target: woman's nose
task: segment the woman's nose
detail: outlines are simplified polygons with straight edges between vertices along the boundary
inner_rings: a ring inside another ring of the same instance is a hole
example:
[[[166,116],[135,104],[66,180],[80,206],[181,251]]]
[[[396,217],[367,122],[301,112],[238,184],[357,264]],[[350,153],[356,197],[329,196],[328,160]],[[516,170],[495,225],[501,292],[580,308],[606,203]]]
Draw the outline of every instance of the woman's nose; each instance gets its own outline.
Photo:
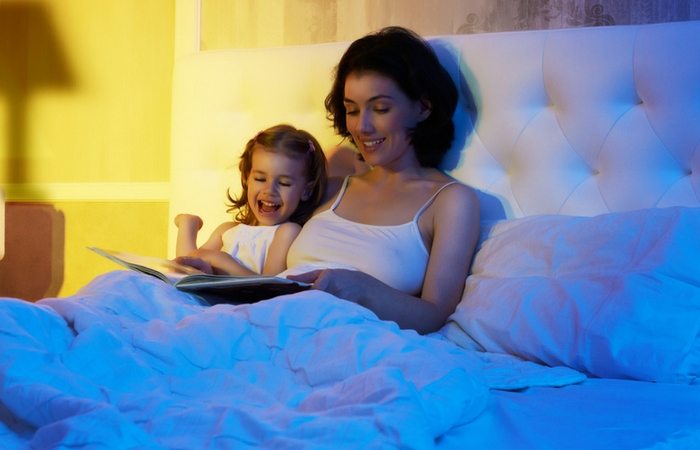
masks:
[[[367,113],[361,113],[359,123],[359,128],[361,132],[366,133],[373,131],[373,126],[371,114]]]

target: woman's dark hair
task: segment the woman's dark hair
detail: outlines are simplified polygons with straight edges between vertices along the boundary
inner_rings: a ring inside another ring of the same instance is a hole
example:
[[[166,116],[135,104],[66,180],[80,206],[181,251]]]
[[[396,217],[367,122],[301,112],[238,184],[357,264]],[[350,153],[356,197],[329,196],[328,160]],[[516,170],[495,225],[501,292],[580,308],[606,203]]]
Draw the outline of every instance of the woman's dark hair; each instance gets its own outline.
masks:
[[[374,72],[393,80],[409,99],[425,103],[430,109],[430,115],[408,133],[420,164],[427,167],[437,167],[450,147],[454,137],[454,127],[452,119],[458,100],[458,92],[453,80],[439,61],[436,54],[426,41],[412,31],[401,27],[387,27],[354,41],[341,58],[335,70],[335,78],[330,92],[325,100],[327,118],[332,121],[336,132],[341,136],[352,139],[347,127],[345,106],[343,101],[346,77],[351,73]]]
[[[247,182],[252,168],[252,157],[256,147],[262,147],[267,151],[284,154],[290,157],[306,161],[305,172],[307,180],[312,186],[311,192],[307,200],[301,201],[289,220],[302,225],[309,219],[324,197],[327,183],[326,158],[319,143],[314,136],[305,131],[286,124],[280,124],[259,132],[251,139],[247,143],[243,153],[240,158],[239,167],[242,189],[240,196],[232,196],[229,190],[227,194],[229,203],[227,212],[234,214],[234,220],[240,223],[251,225],[256,225],[256,219],[247,202],[248,188]]]

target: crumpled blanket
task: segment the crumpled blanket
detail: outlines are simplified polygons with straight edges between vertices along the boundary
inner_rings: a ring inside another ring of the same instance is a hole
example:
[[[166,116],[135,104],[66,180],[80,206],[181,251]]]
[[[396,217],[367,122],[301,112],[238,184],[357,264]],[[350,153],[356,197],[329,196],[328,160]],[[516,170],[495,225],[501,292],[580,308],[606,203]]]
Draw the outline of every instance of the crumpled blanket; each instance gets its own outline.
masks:
[[[377,318],[371,311],[323,292],[309,291],[247,305],[204,306],[195,298],[149,276],[118,270],[95,279],[74,296],[31,303],[15,299],[0,299],[0,448],[24,448],[215,449],[236,448],[432,448],[439,436],[479,415],[485,407],[490,388],[517,388],[541,383],[564,384],[584,379],[575,371],[553,371],[528,363],[467,351],[438,336],[422,336]]]

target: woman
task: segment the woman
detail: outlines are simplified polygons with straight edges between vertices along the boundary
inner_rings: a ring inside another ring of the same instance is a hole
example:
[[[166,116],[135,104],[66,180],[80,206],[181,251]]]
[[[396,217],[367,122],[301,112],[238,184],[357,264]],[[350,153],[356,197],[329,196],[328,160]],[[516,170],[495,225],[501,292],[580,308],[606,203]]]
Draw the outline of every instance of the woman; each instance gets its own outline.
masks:
[[[353,42],[338,64],[332,89],[326,99],[327,114],[339,134],[350,139],[370,169],[364,173],[329,183],[335,195],[319,207],[290,248],[288,256],[291,278],[312,283],[314,287],[369,308],[382,319],[395,321],[403,328],[410,328],[422,333],[435,331],[443,325],[460,300],[479,233],[478,197],[471,188],[455,181],[436,168],[455,137],[452,118],[457,102],[457,88],[428,44],[413,32],[399,27],[389,27]]]

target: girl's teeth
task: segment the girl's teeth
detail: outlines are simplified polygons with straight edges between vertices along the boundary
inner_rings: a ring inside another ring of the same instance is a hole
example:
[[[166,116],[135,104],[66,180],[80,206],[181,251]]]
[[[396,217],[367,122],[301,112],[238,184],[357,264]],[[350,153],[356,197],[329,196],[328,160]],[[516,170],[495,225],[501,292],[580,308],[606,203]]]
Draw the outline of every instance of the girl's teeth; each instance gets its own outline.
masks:
[[[264,201],[259,201],[260,209],[264,211],[268,211],[275,210],[279,208],[279,205],[276,203]]]

